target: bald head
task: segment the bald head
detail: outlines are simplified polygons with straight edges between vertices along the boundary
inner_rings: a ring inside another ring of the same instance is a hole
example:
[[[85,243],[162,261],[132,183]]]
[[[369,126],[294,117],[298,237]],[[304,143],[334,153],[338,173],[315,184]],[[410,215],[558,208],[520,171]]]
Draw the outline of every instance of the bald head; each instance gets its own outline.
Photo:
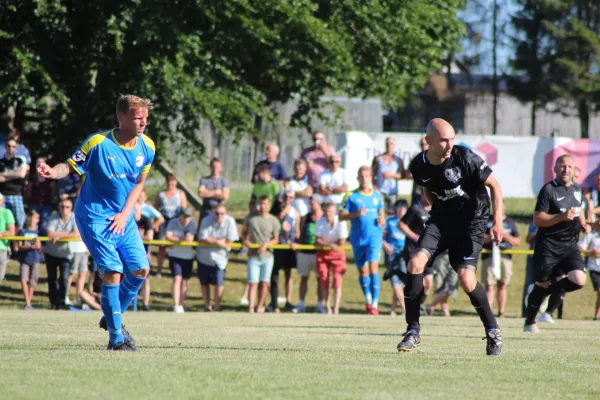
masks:
[[[454,145],[455,132],[453,127],[446,121],[440,118],[435,118],[428,123],[426,132],[425,141],[429,144],[428,153],[428,157],[433,163],[441,162],[450,155],[450,153]]]
[[[448,122],[443,119],[439,118],[433,118],[428,124],[426,130],[427,136],[435,136],[439,137],[441,135],[445,133],[450,133],[454,135],[454,130],[452,126]]]

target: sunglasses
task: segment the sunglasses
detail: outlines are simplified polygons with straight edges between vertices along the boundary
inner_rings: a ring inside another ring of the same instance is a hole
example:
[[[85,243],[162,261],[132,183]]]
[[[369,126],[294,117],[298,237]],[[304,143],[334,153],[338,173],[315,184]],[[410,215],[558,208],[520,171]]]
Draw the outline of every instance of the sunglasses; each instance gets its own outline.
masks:
[[[15,148],[18,146],[14,145],[5,145],[6,148]]]
[[[69,206],[61,206],[58,208],[63,209],[71,209],[71,207]]]
[[[215,215],[220,216],[221,215],[225,215],[225,213],[223,212],[215,212]]]

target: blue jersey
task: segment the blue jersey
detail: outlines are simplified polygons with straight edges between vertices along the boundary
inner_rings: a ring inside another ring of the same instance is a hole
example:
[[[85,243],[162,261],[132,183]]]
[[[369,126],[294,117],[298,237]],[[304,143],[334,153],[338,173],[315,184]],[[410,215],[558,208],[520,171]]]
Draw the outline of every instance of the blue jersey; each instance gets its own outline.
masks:
[[[384,207],[382,198],[379,192],[373,190],[368,194],[362,193],[357,189],[347,192],[341,204],[341,209],[350,213],[357,213],[363,206],[366,210],[366,215],[357,217],[351,220],[351,226],[349,240],[352,246],[363,246],[369,244],[378,243],[382,243],[382,229],[378,224],[379,210]]]
[[[387,217],[385,231],[386,232],[385,241],[390,244],[394,247],[394,253],[400,254],[404,247],[406,239],[406,235],[399,229],[399,221],[396,216],[392,216],[388,218]]]
[[[81,146],[67,162],[77,172],[85,177],[75,209],[78,218],[84,218],[96,222],[107,222],[107,218],[121,212],[125,205],[129,195],[141,174],[148,173],[155,155],[155,147],[153,142],[149,137],[142,135],[138,137],[135,146],[131,147],[122,146],[116,141],[115,134],[116,129],[96,133],[88,137]],[[133,218],[132,212],[129,219]]]

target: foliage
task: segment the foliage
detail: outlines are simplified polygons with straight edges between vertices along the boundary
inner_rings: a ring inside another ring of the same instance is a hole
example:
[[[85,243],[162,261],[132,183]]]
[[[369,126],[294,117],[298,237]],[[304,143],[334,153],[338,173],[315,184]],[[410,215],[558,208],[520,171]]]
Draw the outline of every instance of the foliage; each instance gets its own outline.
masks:
[[[195,135],[203,119],[210,120],[219,131],[238,137],[245,134],[257,134],[257,120],[274,121],[276,117],[273,103],[297,100],[298,109],[291,123],[309,128],[322,96],[330,91],[356,96],[380,96],[390,105],[400,104],[409,93],[421,87],[428,74],[438,69],[446,53],[455,49],[463,27],[455,16],[463,0],[415,2],[403,0],[354,0],[341,2],[329,0],[175,0],[168,2],[156,0],[105,0],[90,2],[76,2],[61,0],[7,0],[0,5],[0,107],[16,106],[16,126],[25,128],[36,153],[48,152],[63,157],[88,134],[115,124],[114,105],[118,93],[134,93],[152,99],[156,106],[151,116],[150,134],[160,141],[167,138],[203,152],[203,145]]]

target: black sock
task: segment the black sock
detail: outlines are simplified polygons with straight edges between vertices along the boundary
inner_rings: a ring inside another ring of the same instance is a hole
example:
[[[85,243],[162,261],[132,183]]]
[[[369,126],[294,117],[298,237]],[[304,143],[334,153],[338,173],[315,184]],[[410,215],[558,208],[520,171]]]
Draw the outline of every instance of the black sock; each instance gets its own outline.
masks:
[[[415,274],[407,273],[406,284],[404,288],[404,295],[405,299],[407,330],[415,330],[416,332],[420,332],[420,325],[419,321],[420,313],[420,301],[423,291],[423,274]]]
[[[493,329],[498,327],[497,321],[489,304],[486,292],[479,282],[478,282],[474,290],[466,295],[469,296],[471,303],[474,307],[479,315],[481,320],[483,324],[486,329]]]
[[[583,286],[577,284],[568,279],[569,278],[564,278],[556,283],[549,286],[548,291],[549,294],[555,293],[566,292],[570,292],[581,289]]]
[[[535,324],[536,320],[537,314],[542,303],[544,299],[548,294],[548,290],[535,284],[533,289],[529,295],[528,299],[527,316],[525,323],[527,325]]]
[[[558,292],[555,292],[550,295],[547,308],[545,313],[551,314],[557,309],[563,300],[566,294],[566,292],[562,291]]]

